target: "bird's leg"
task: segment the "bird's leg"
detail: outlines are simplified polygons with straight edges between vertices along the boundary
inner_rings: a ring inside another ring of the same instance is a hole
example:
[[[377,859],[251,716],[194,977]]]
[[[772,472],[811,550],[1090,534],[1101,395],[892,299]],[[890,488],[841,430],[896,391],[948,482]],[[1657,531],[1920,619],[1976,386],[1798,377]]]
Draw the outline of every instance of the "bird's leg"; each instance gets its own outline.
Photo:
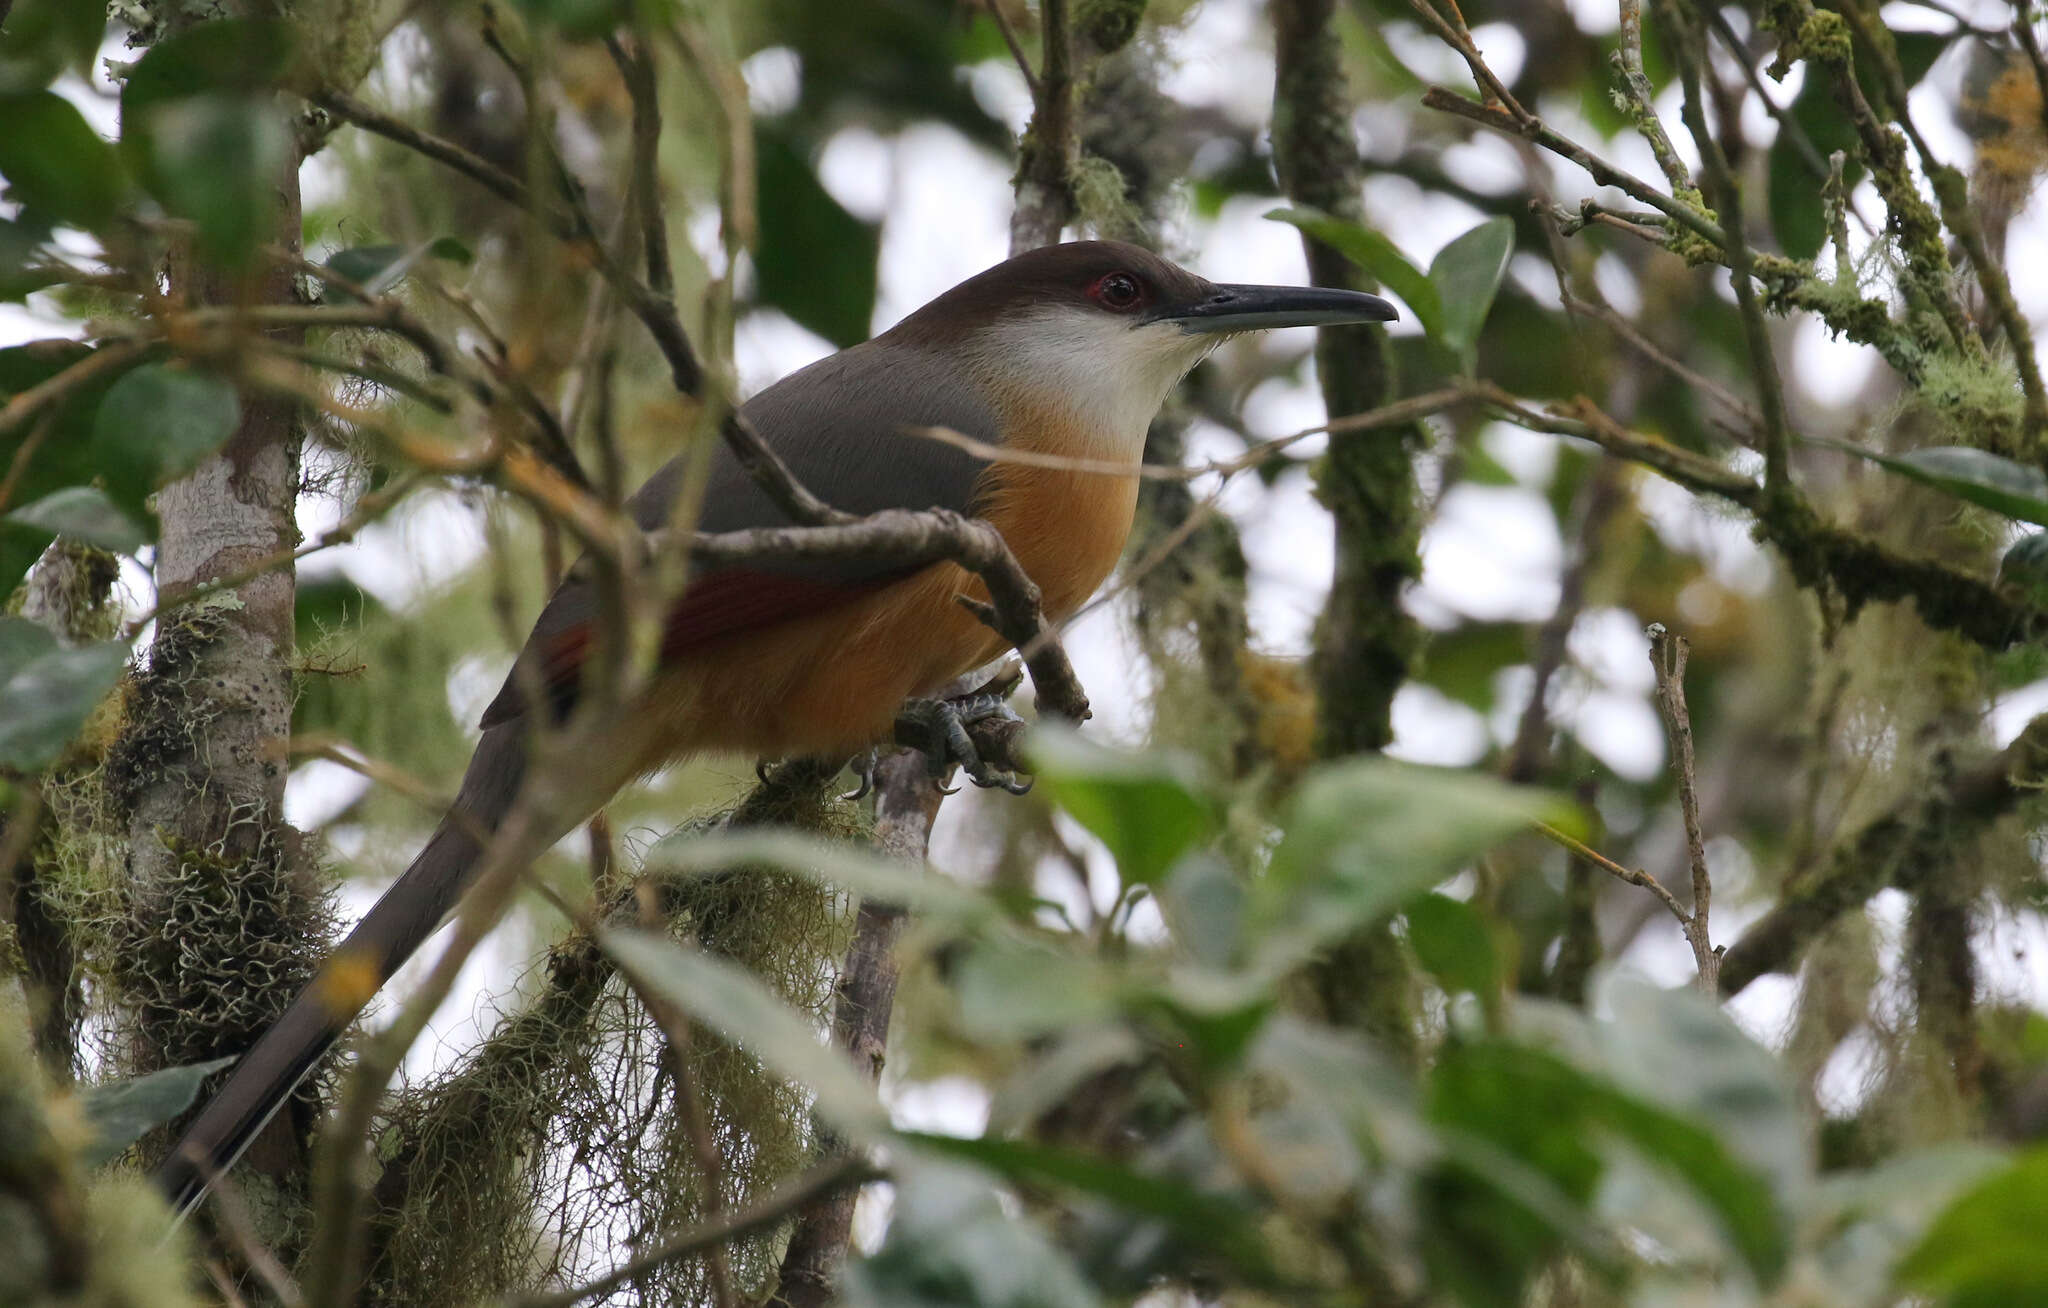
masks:
[[[925,752],[931,777],[942,778],[948,768],[956,763],[972,782],[981,788],[1001,788],[1013,794],[1025,794],[1032,785],[994,767],[983,759],[967,728],[990,719],[1021,723],[999,695],[975,694],[956,699],[911,699],[903,703],[896,721],[896,740]]]

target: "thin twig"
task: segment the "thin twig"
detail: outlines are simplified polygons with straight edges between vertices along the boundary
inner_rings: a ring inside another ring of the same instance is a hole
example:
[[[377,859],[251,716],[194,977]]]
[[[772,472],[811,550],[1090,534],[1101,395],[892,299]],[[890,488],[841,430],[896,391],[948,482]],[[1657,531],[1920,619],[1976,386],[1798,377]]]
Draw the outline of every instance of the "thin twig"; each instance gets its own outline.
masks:
[[[425,480],[420,472],[406,472],[379,490],[360,497],[354,510],[341,521],[312,540],[276,552],[231,573],[160,597],[157,604],[126,624],[125,635],[130,639],[165,613],[226,590],[236,589],[264,573],[296,563],[311,555],[352,542],[363,528],[379,519]]]
[[[1748,448],[1761,448],[1762,415],[1757,409],[1717,380],[1690,367],[1659,345],[1631,320],[1608,305],[1587,301],[1566,288],[1560,290],[1564,309],[1575,315],[1595,318],[1613,332],[1624,344],[1695,392],[1713,401],[1729,413],[1735,422],[1723,424],[1723,429]]]
[[[1039,79],[1002,7],[1001,0],[981,0],[983,8],[990,16],[1011,54],[1035,103],[1040,99],[1042,94]]]
[[[851,1186],[859,1186],[887,1175],[863,1160],[849,1157],[820,1166],[792,1181],[757,1203],[728,1213],[717,1221],[701,1224],[667,1238],[598,1279],[565,1291],[508,1298],[501,1301],[503,1308],[567,1308],[606,1293],[671,1262],[779,1222],[819,1196]]]
[[[1644,138],[1674,191],[1681,194],[1693,186],[1687,169],[1677,154],[1663,128],[1654,108],[1654,91],[1643,68],[1642,57],[1642,0],[1619,0],[1619,40],[1613,59],[1638,132]]]
[[[1538,833],[1580,858],[1598,867],[1628,884],[1648,890],[1660,900],[1677,921],[1684,924],[1689,916],[1674,895],[1655,878],[1643,870],[1632,870],[1610,859],[1564,831],[1549,824],[1538,822],[1533,825]]]
[[[670,1075],[675,1084],[680,1116],[696,1162],[699,1197],[706,1222],[716,1224],[723,1212],[723,1184],[728,1168],[707,1121],[691,1062],[693,1034],[688,1015],[650,988],[641,986],[630,969],[621,973],[663,1034]],[[708,1278],[715,1308],[734,1308],[729,1260],[721,1243],[706,1246]],[[651,885],[643,881],[640,894],[642,927],[658,931],[663,923]]]
[[[1752,255],[1743,228],[1742,200],[1722,145],[1707,125],[1701,85],[1707,59],[1703,35],[1695,28],[1678,32],[1679,61],[1684,89],[1683,116],[1705,164],[1705,179],[1712,192],[1710,200],[1720,214],[1725,235],[1722,247],[1726,252],[1753,375],[1761,399],[1764,422],[1764,487],[1767,497],[1792,497],[1789,464],[1790,434],[1782,382],[1763,309],[1756,290]],[[1682,17],[1671,26],[1687,28]]]
[[[1718,994],[1719,952],[1711,945],[1709,917],[1712,889],[1700,821],[1696,789],[1693,738],[1683,683],[1689,648],[1684,638],[1655,623],[1649,627],[1650,656],[1656,679],[1656,696],[1670,739],[1690,867],[1693,904],[1691,912],[1682,917],[1685,936],[1694,953],[1700,989],[1709,995]]]
[[[283,1308],[302,1308],[304,1299],[299,1287],[271,1249],[258,1237],[252,1217],[235,1188],[222,1184],[222,1175],[203,1150],[188,1147],[184,1155],[199,1172],[213,1200],[215,1213],[225,1231],[246,1263]]]
[[[1431,0],[1409,0],[1410,6],[1440,37],[1464,58],[1478,86],[1484,95],[1524,128],[1537,122],[1536,117],[1521,105],[1487,63],[1477,48],[1461,15],[1453,8],[1455,21],[1445,18]]]
[[[49,378],[14,394],[0,410],[0,436],[7,436],[43,406],[57,402],[103,374],[116,369],[137,358],[146,347],[140,343],[121,343],[103,347],[87,354]]]
[[[1130,464],[1123,462],[1017,449],[988,443],[946,427],[907,427],[904,433],[952,446],[989,462],[1038,467],[1088,474],[1166,481],[1189,481],[1213,474],[1227,477],[1257,467],[1308,437],[1323,434],[1342,434],[1402,426],[1473,399],[1463,388],[1444,388],[1254,443],[1240,456],[1193,465]]]
[[[1888,33],[1882,33],[1883,21],[1858,0],[1842,5],[1844,14],[1863,31],[1876,70],[1894,104],[1897,122],[1911,142],[1935,194],[1943,220],[1965,250],[1986,301],[2004,333],[2021,382],[2028,430],[2037,435],[2048,430],[2048,395],[2036,357],[2031,325],[2018,305],[2001,259],[1988,246],[1980,219],[1968,195],[1968,183],[1961,171],[1938,160],[1909,110],[1909,91]]]
[[[1532,117],[1524,124],[1502,109],[1477,103],[1442,86],[1431,86],[1422,97],[1422,104],[1510,135],[1528,139],[1583,168],[1598,184],[1614,186],[1656,209],[1717,247],[1725,245],[1725,237],[1719,225],[1692,207],[1663,193],[1658,189],[1596,155]]]
[[[636,51],[628,52],[616,37],[607,39],[606,45],[628,88],[632,109],[632,206],[638,216],[648,285],[655,294],[667,297],[674,295],[674,283],[659,187],[658,158],[661,124],[656,67],[651,50],[642,42],[636,42]]]
[[[1721,959],[1720,984],[1725,995],[1737,994],[1762,974],[1792,969],[1806,944],[1845,913],[1854,910],[1883,888],[1907,879],[1916,868],[1948,866],[1962,843],[2023,803],[2035,801],[2048,786],[2048,714],[2034,718],[2005,750],[1964,771],[1956,767],[1954,758],[1939,756],[1931,762],[1930,775],[1945,779],[1904,808],[1885,811],[1859,829],[1840,838],[1825,865],[1792,877],[1780,902],[1743,932]]]

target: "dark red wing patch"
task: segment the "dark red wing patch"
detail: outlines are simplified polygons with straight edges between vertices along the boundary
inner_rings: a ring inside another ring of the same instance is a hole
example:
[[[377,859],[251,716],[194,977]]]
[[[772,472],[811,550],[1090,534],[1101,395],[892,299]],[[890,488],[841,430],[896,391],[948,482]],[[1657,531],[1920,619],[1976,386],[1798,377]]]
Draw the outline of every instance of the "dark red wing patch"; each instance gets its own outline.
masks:
[[[673,660],[697,646],[795,617],[806,616],[850,601],[897,580],[891,575],[843,581],[825,581],[783,574],[730,569],[695,580],[668,615],[661,652],[664,661]]]
[[[838,606],[897,580],[894,574],[851,581],[828,582],[780,574],[731,569],[696,579],[668,615],[661,650],[662,661],[669,662],[704,644]],[[591,623],[580,622],[541,640],[536,647],[549,702],[557,717],[565,715],[575,701],[581,669],[590,649]],[[485,714],[481,725],[487,728],[517,716],[524,708],[514,675]]]

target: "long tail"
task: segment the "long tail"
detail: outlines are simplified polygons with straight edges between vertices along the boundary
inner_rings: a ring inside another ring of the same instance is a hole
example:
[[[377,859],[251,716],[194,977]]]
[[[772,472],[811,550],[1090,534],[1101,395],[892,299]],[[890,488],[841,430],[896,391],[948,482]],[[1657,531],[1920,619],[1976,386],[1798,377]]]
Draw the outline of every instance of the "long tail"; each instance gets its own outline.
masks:
[[[467,887],[481,851],[471,830],[492,831],[512,804],[525,770],[525,722],[515,720],[486,730],[468,768],[454,806],[404,874],[382,896],[334,953],[358,965],[374,963],[379,988],[439,926]],[[205,1193],[208,1177],[226,1172],[355,1017],[360,1008],[337,1008],[333,988],[316,982],[298,996],[233,1069],[156,1171],[156,1181],[179,1214],[189,1211]]]

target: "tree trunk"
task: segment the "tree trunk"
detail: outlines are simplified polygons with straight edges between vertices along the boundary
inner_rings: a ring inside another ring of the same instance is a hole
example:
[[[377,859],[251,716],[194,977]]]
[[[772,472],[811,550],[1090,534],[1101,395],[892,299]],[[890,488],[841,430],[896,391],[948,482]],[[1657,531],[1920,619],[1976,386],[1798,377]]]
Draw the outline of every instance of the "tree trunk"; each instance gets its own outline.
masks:
[[[139,1069],[241,1053],[309,978],[330,926],[327,901],[297,837],[281,819],[293,694],[295,577],[286,565],[163,616],[130,700],[128,720],[110,767],[114,796],[127,823],[129,904],[114,965],[132,1020],[128,1056]],[[295,544],[302,424],[291,402],[254,390],[242,393],[240,425],[218,453],[156,496],[161,528],[154,575],[160,596],[216,581]],[[293,270],[259,255],[257,272],[231,281],[186,253],[171,260],[171,294],[192,303],[292,303]],[[301,242],[297,158],[276,180],[276,209],[268,243],[296,254]],[[277,1176],[302,1167],[294,1131],[273,1126],[250,1152],[257,1169]]]
[[[1333,435],[1317,473],[1317,491],[1335,523],[1335,568],[1330,594],[1317,629],[1311,665],[1318,701],[1318,752],[1326,758],[1382,749],[1392,741],[1391,701],[1406,677],[1420,642],[1419,627],[1401,606],[1402,590],[1420,574],[1418,497],[1411,459],[1421,430],[1412,428]],[[1342,218],[1359,220],[1363,168],[1352,131],[1338,35],[1332,26],[1334,0],[1273,0],[1276,53],[1274,156],[1280,182],[1289,198]],[[1312,983],[1329,1021],[1366,1030],[1396,1051],[1410,1051],[1415,1043],[1409,1009],[1410,975],[1399,945],[1384,926],[1341,943],[1311,969]],[[1366,327],[1319,328],[1316,361],[1327,412],[1332,419],[1386,404],[1394,390],[1389,347],[1382,332]],[[1356,269],[1338,251],[1303,235],[1314,284],[1368,290]]]

